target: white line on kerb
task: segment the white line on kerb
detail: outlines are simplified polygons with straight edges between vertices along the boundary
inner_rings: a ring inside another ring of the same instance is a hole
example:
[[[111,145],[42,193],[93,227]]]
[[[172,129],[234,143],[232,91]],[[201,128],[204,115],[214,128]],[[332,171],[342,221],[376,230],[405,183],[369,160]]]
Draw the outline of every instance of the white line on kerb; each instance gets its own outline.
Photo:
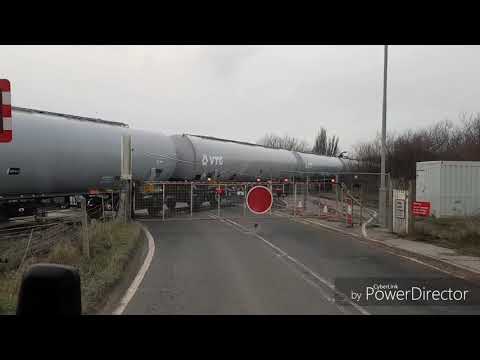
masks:
[[[289,255],[284,251],[261,236],[257,234],[254,234],[257,238],[261,240],[281,254],[281,255],[294,263],[312,276],[320,282],[326,286],[336,294],[346,299],[347,302],[363,315],[370,315],[370,313],[360,306],[351,301],[347,296],[336,289],[334,285],[329,281],[319,275],[302,263]],[[228,219],[222,219],[228,222],[232,225],[234,225],[247,232],[250,230],[232,220]]]
[[[143,264],[141,268],[125,294],[122,298],[118,307],[113,311],[112,315],[121,315],[125,310],[128,304],[131,300],[138,289],[152,261],[155,250],[155,245],[154,240],[151,234],[148,230],[143,224],[139,224],[144,232],[148,240],[148,252]]]

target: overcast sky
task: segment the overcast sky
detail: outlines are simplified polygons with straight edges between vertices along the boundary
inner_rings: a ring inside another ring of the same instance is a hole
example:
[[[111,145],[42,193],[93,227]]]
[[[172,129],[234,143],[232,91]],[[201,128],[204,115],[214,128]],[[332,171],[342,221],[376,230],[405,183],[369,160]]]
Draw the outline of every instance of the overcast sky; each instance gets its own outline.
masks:
[[[323,125],[329,133],[339,135],[341,149],[348,149],[357,142],[374,137],[381,125],[383,64],[383,46],[0,46],[0,78],[9,78],[12,84],[12,105],[127,122],[132,127],[152,129],[168,134],[183,133],[201,134],[254,142],[267,132],[292,135],[313,143],[314,133]],[[390,46],[389,51],[389,70],[387,127],[389,131],[420,127],[445,119],[456,121],[460,113],[480,112],[480,46]]]

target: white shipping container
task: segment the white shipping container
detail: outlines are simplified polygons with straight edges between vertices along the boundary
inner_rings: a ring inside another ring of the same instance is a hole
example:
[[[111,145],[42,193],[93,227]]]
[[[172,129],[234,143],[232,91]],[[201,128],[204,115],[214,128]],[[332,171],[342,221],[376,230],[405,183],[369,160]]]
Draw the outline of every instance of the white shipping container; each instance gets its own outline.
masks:
[[[416,162],[416,201],[426,201],[431,203],[431,214],[440,217],[480,215],[480,161],[429,161],[429,162]]]

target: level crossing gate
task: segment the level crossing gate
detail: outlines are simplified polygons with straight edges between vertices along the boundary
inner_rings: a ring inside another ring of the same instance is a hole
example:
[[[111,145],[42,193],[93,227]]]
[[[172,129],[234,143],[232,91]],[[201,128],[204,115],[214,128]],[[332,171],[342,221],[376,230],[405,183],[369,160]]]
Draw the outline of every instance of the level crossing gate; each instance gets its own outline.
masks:
[[[145,218],[160,219],[165,221],[182,219],[203,220],[218,218],[237,218],[241,217],[262,218],[269,218],[283,216],[322,218],[331,221],[339,221],[352,226],[361,223],[361,209],[353,195],[342,189],[342,184],[333,184],[328,178],[328,181],[310,181],[306,182],[286,181],[228,182],[201,181],[187,182],[148,182],[135,186],[134,203],[135,218]],[[272,206],[265,213],[256,214],[249,210],[246,200],[247,195],[251,189],[258,186],[266,187],[272,195]]]

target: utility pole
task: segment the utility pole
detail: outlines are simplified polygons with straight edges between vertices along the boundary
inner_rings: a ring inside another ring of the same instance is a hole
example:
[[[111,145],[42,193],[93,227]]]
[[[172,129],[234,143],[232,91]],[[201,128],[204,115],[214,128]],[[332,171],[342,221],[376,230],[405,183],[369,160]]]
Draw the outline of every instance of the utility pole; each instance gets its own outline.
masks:
[[[381,181],[379,195],[379,221],[381,226],[387,226],[386,207],[386,189],[385,185],[386,167],[386,123],[387,101],[387,75],[388,53],[388,45],[384,45],[384,64],[383,99],[382,124],[382,135],[381,158]]]

